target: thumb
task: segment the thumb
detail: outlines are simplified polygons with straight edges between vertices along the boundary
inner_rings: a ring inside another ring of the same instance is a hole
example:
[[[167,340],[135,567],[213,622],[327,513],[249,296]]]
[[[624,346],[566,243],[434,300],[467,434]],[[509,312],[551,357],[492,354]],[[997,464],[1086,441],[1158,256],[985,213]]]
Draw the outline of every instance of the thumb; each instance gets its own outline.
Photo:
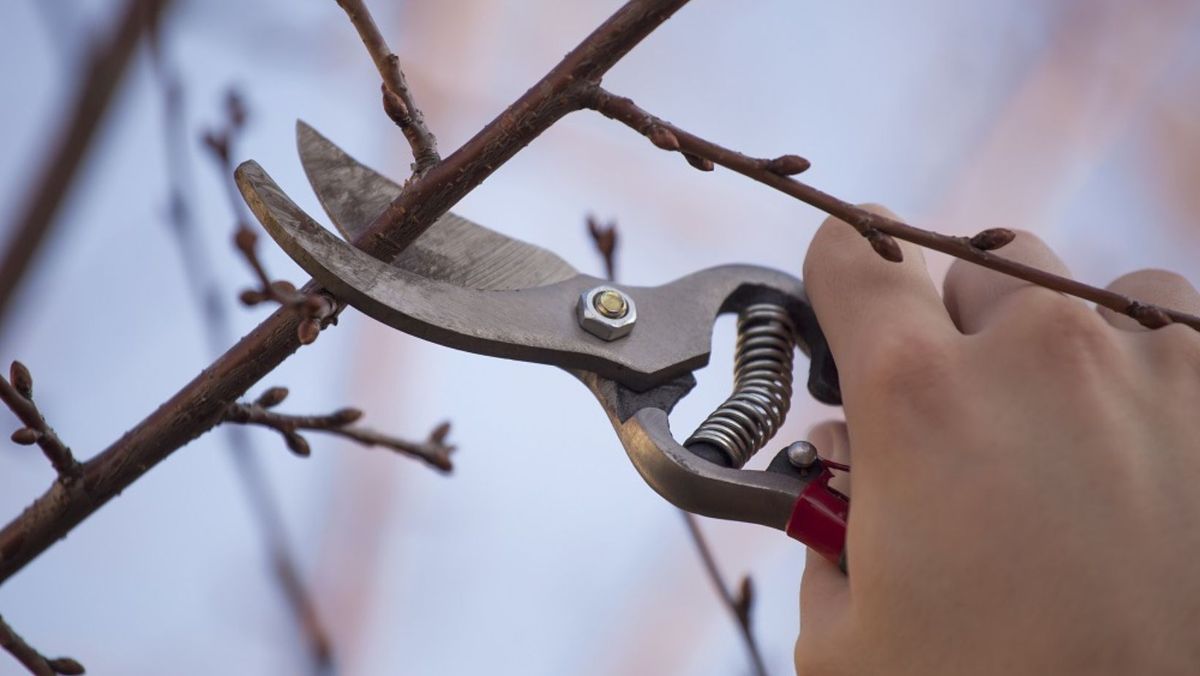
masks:
[[[834,564],[809,548],[800,589],[800,635],[797,641],[795,655],[797,674],[824,673],[820,665],[827,665],[836,657],[832,639],[846,619],[850,591],[847,576]],[[845,423],[831,420],[817,425],[809,433],[809,438],[823,456],[846,464],[850,462],[849,439]],[[848,494],[850,489],[847,475],[835,476],[836,488]]]
[[[807,673],[827,673],[831,667],[840,662],[835,637],[840,633],[848,615],[850,590],[847,577],[832,563],[809,548],[800,588],[800,633],[795,646],[795,663],[797,674],[801,676]]]

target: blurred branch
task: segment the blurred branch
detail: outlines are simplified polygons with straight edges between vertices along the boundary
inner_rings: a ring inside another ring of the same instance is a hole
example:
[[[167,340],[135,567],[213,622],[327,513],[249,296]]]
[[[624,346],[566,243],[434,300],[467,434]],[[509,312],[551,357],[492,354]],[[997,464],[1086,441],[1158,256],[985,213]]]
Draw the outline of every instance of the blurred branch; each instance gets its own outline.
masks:
[[[9,578],[107,502],[183,445],[220,423],[228,406],[300,347],[297,331],[300,320],[291,310],[277,310],[141,422],[83,465],[83,479],[68,485],[58,481],[0,532],[0,583]],[[354,243],[369,254],[390,261],[458,201],[565,114],[582,106],[581,83],[595,82],[625,54],[684,4],[687,0],[631,0],[579,44],[555,68],[452,155],[406,185],[406,189]],[[318,290],[312,281],[302,291]]]
[[[70,450],[47,423],[33,400],[32,389],[32,378],[28,369],[20,361],[15,361],[11,364],[9,381],[0,376],[0,398],[25,425],[12,434],[12,441],[22,445],[38,445],[58,474],[59,481],[68,482],[78,479],[81,475],[82,467]]]
[[[707,573],[721,601],[733,616],[753,665],[755,672],[758,676],[766,676],[767,673],[760,650],[753,635],[750,624],[750,613],[753,602],[753,585],[750,576],[743,577],[736,597],[731,590],[717,566],[712,552],[699,527],[698,519],[691,513],[680,510],[692,539],[701,558]]]
[[[758,646],[750,627],[750,613],[753,601],[753,585],[750,576],[744,576],[736,598],[716,564],[712,549],[700,528],[696,516],[680,508],[679,513],[683,517],[696,552],[700,556],[706,572],[720,599],[737,624],[751,661],[756,676],[766,676],[767,672]],[[615,281],[615,255],[618,233],[615,220],[601,226],[595,217],[589,215],[586,220],[587,228],[595,249],[601,257],[606,269],[606,278],[610,281]]]
[[[440,161],[436,139],[425,124],[423,113],[416,105],[397,57],[390,49],[363,0],[336,0],[354,26],[377,68],[382,79],[381,88],[385,112],[400,128],[408,141],[414,156],[413,172],[418,175],[423,174]]]
[[[853,205],[790,177],[808,168],[808,161],[792,154],[772,159],[753,158],[698,137],[641,109],[629,98],[619,97],[596,85],[587,92],[587,106],[645,135],[659,148],[682,153],[691,165],[703,168],[718,164],[774,188],[839,218],[858,230],[881,256],[892,261],[901,261],[902,254],[893,237],[950,255],[1047,288],[1084,299],[1133,318],[1148,328],[1156,328],[1178,321],[1200,331],[1200,317],[1136,300],[1114,292],[1098,288],[990,253],[1013,239],[1013,232],[1000,228],[985,230],[972,237],[951,236],[921,229]]]
[[[280,387],[271,387],[252,403],[238,402],[228,406],[221,422],[264,426],[279,432],[292,452],[306,458],[311,452],[310,444],[298,431],[320,431],[344,438],[368,447],[380,446],[420,460],[446,474],[453,469],[449,455],[456,449],[444,442],[451,428],[448,422],[438,425],[424,442],[411,442],[367,429],[350,426],[363,416],[363,412],[355,408],[344,408],[327,415],[290,415],[277,413],[271,410],[287,397],[288,389]]]
[[[155,21],[170,0],[127,0],[111,36],[97,49],[79,74],[77,88],[61,127],[50,136],[44,158],[36,158],[30,165],[42,165],[42,170],[15,222],[8,227],[7,247],[0,256],[0,326],[4,326],[13,296],[53,224],[59,207],[69,192],[77,172],[90,146],[148,24]]]
[[[49,658],[44,656],[31,646],[7,624],[3,617],[0,617],[0,645],[32,673],[38,676],[53,676],[57,675],[72,676],[85,673],[83,666],[75,660],[69,657]]]
[[[164,104],[164,142],[169,188],[169,224],[183,262],[185,277],[192,291],[211,353],[218,354],[232,337],[228,310],[212,265],[207,256],[186,198],[191,175],[187,152],[188,136],[184,119],[184,88],[177,71],[171,68],[161,40],[160,26],[155,24],[150,33],[153,61]],[[274,578],[299,628],[315,674],[330,673],[334,664],[332,643],[322,624],[314,599],[304,584],[289,543],[281,514],[253,445],[244,427],[230,426],[225,431],[236,474],[261,533]],[[245,108],[233,109],[227,100],[227,111],[230,117],[245,121]],[[230,183],[227,172],[224,182]]]
[[[613,220],[603,225],[593,216],[589,215],[586,220],[588,231],[595,249],[602,259],[604,265],[606,278],[610,281],[615,281],[616,250],[618,241],[617,225]]]

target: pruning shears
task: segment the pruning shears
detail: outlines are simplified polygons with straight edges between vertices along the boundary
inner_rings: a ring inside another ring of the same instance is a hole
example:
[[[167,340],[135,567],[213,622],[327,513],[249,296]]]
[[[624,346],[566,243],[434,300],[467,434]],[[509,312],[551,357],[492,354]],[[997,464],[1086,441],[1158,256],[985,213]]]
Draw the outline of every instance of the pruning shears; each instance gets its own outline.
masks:
[[[325,289],[362,312],[400,331],[459,350],[561,367],[580,379],[597,397],[635,468],[652,488],[674,505],[696,514],[765,525],[787,533],[845,569],[845,533],[850,499],[829,485],[833,471],[850,468],[822,458],[808,442],[794,442],[779,452],[765,470],[741,469],[777,432],[790,407],[795,348],[810,356],[809,392],[824,403],[840,404],[836,368],[799,279],[776,270],[742,264],[709,268],[657,287],[630,287],[582,274],[551,252],[493,231],[453,214],[446,214],[391,263],[382,262],[350,244],[401,191],[400,186],[357,161],[303,122],[296,128],[302,164],[325,211],[346,240],[335,236],[302,211],[254,161],[238,167],[237,182],[250,208],[278,244]],[[672,433],[668,417],[674,405],[696,385],[692,373],[708,363],[713,320],[724,312],[738,314],[734,393],[681,444]]]

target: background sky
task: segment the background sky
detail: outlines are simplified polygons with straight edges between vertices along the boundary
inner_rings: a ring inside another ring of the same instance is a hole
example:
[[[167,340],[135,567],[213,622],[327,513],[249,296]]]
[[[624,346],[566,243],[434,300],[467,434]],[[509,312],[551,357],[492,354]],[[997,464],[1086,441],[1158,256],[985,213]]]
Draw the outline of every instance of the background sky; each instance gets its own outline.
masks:
[[[1096,285],[1143,266],[1176,269],[1199,286],[1200,3],[1095,1],[844,3],[695,0],[640,45],[605,78],[606,87],[695,133],[755,156],[799,153],[814,162],[806,180],[847,200],[882,202],[915,224],[956,235],[998,226],[1033,229],[1059,251],[1077,277]],[[588,391],[556,369],[462,354],[403,335],[351,312],[252,390],[288,385],[287,412],[317,413],[352,404],[368,412],[363,424],[417,439],[448,418],[458,447],[453,476],[442,476],[406,459],[311,434],[313,457],[299,460],[269,431],[250,432],[344,674],[749,674],[734,624],[715,598],[677,512],[643,485]],[[304,674],[307,662],[294,622],[280,598],[222,435],[214,432],[178,451],[0,588],[0,613],[46,654],[72,654],[96,674]],[[167,181],[161,89],[143,47],[0,333],[0,360],[20,359],[32,369],[40,408],[79,457],[89,458],[150,412],[212,360],[166,216]],[[728,171],[697,172],[626,128],[591,113],[575,113],[537,140],[454,209],[489,227],[554,250],[583,271],[602,272],[583,225],[586,213],[619,222],[621,281],[656,285],[706,266],[743,261],[797,272],[821,213]],[[220,119],[224,94],[233,85],[245,94],[252,117],[235,159],[257,159],[302,207],[325,222],[294,154],[294,122],[303,118],[369,165],[402,179],[411,159],[403,137],[379,109],[377,73],[335,0],[180,0],[165,19],[164,53],[183,81],[188,138]],[[446,155],[496,115],[620,5],[613,0],[370,2]],[[112,0],[45,0],[0,3],[0,243],[32,187],[95,36],[105,35],[122,4]],[[790,674],[804,548],[765,527],[703,520],[720,564],[732,582],[751,573],[758,593],[752,621],[772,674]],[[231,245],[232,217],[221,177],[197,142],[190,145],[187,198],[227,300],[253,281]],[[53,472],[36,449],[0,444],[0,516],[14,517],[51,482]],[[728,392],[733,329],[719,321],[712,364],[672,419],[677,430],[692,429]],[[800,398],[771,449],[801,437],[810,425],[837,412]],[[272,275],[302,282],[303,274],[264,237],[262,255]],[[238,336],[264,319],[268,309],[231,307]],[[931,253],[930,266],[939,278],[949,262]],[[4,655],[0,674],[20,672]]]

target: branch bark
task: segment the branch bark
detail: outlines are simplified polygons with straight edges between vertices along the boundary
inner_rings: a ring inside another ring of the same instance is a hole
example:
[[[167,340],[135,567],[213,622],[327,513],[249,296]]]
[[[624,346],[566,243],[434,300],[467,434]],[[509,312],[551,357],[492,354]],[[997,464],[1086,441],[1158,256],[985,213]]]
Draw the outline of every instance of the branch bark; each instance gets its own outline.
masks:
[[[110,39],[94,56],[79,75],[79,87],[62,129],[50,136],[52,150],[46,159],[34,162],[43,166],[42,172],[20,214],[8,229],[12,233],[0,262],[0,326],[3,326],[14,294],[52,226],[59,207],[66,196],[94,138],[143,34],[168,4],[170,0],[129,0]]]
[[[894,237],[971,262],[1038,285],[1087,300],[1133,318],[1149,328],[1157,328],[1172,322],[1179,322],[1200,331],[1200,317],[1140,301],[996,255],[989,248],[997,248],[995,240],[987,235],[1004,231],[991,229],[973,237],[956,237],[921,229],[891,218],[872,213],[788,176],[790,169],[807,169],[807,161],[802,164],[784,158],[802,159],[795,156],[786,156],[769,160],[750,157],[692,134],[640,108],[630,98],[617,96],[596,85],[585,92],[588,107],[645,135],[658,147],[720,165],[780,191],[839,218],[858,230],[882,256],[895,260],[900,255],[898,247],[880,236]]]
[[[30,645],[7,624],[4,619],[0,616],[0,647],[7,651],[31,672],[37,676],[76,675],[85,673],[84,669],[80,663],[70,657],[47,658]]]
[[[82,478],[68,486],[57,483],[0,531],[0,583],[5,581],[113,497],[183,445],[219,424],[227,406],[301,347],[296,333],[300,318],[290,310],[280,308],[157,409],[83,466]],[[594,83],[630,50],[688,0],[631,0],[567,55],[553,70],[458,150],[421,177],[415,178],[355,245],[382,259],[390,261],[452,206],[563,115],[582,106],[581,83]],[[319,288],[311,281],[302,289],[311,292]]]
[[[389,116],[401,128],[414,154],[413,174],[422,175],[441,160],[437,147],[437,141],[426,125],[423,114],[416,104],[396,55],[390,49],[363,0],[337,0],[355,28],[372,58],[383,81],[382,87],[384,107]]]
[[[80,478],[82,467],[54,430],[48,425],[32,397],[32,379],[27,368],[19,362],[15,361],[11,365],[9,381],[0,376],[0,398],[25,425],[12,435],[13,442],[25,445],[37,444],[55,469],[61,482],[70,482]]]

